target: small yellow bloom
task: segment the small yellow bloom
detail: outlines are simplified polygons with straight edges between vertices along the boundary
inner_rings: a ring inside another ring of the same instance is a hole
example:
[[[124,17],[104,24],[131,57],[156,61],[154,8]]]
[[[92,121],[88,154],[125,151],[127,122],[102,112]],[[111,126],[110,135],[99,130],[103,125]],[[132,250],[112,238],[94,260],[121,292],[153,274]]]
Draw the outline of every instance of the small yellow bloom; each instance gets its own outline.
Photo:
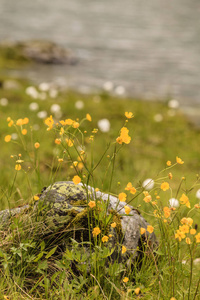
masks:
[[[189,226],[185,224],[181,226],[179,226],[179,230],[184,233],[189,233]]]
[[[73,146],[74,141],[70,139],[66,138],[65,140],[68,146],[71,147]]]
[[[140,230],[140,234],[143,235],[146,231],[146,229],[141,227]]]
[[[81,162],[79,162],[78,165],[78,169],[81,170],[84,168],[84,164]]]
[[[179,241],[180,241],[185,238],[185,233],[179,230],[176,230],[175,239],[177,239],[178,237]]]
[[[21,118],[17,120],[16,123],[17,126],[22,126],[23,124],[23,119]]]
[[[89,201],[88,205],[90,208],[94,208],[96,206],[96,202],[94,201]]]
[[[193,222],[193,219],[189,217],[188,218],[184,217],[185,218],[182,218],[180,222],[182,223],[180,224],[185,224],[191,226],[192,226]]]
[[[147,195],[143,198],[143,202],[144,201],[147,203],[149,203],[152,199],[151,195],[147,194],[149,195]]]
[[[98,192],[99,190],[99,188],[95,188],[95,192]]]
[[[141,290],[140,288],[136,288],[134,291],[135,294],[138,295],[139,295],[139,294]]]
[[[168,174],[168,178],[171,179],[173,178],[173,176],[171,172]]]
[[[200,243],[200,232],[195,236],[196,240],[196,243]]]
[[[123,244],[122,246],[122,254],[124,254],[127,250],[125,246]]]
[[[11,119],[8,124],[8,127],[11,127],[14,123],[13,119],[12,121]]]
[[[93,236],[95,237],[101,233],[101,231],[99,227],[95,227],[92,232]]]
[[[72,180],[73,180],[74,184],[79,184],[81,182],[81,178],[77,175],[75,175]]]
[[[177,156],[176,157],[176,162],[179,164],[184,164],[184,161],[180,158]]]
[[[92,120],[92,119],[89,113],[86,114],[86,119],[91,122]]]
[[[39,197],[36,195],[34,195],[33,198],[36,202],[37,201],[39,200]]]
[[[11,138],[11,135],[6,135],[4,139],[5,142],[10,142]]]
[[[126,143],[124,144],[129,144],[131,140],[131,137],[128,135],[129,131],[126,127],[122,127],[120,131],[120,135],[116,140],[119,144]]]
[[[48,116],[47,120],[46,118],[44,122],[48,127],[48,130],[51,130],[52,129],[54,124],[54,121],[51,114],[49,118]]]
[[[130,280],[129,279],[128,277],[124,277],[123,282],[126,283]]]
[[[75,167],[78,165],[78,161],[74,161],[73,163],[73,167],[74,165]]]
[[[21,165],[20,164],[16,164],[15,166],[15,170],[17,170],[17,171],[21,170]]]
[[[130,192],[131,194],[135,194],[136,193],[136,189],[133,187],[131,182],[129,182],[126,187],[125,190],[131,191]]]
[[[74,121],[72,125],[72,127],[76,129],[77,128],[78,128],[80,124],[78,122]]]
[[[192,235],[196,234],[196,230],[194,229],[190,229],[190,234]]]
[[[165,191],[169,189],[169,183],[167,182],[163,182],[160,187],[163,191]]]
[[[147,227],[147,231],[150,233],[152,233],[154,231],[154,227],[152,225],[148,225]]]
[[[58,162],[61,163],[63,162],[63,158],[58,158]]]
[[[111,222],[111,227],[114,228],[115,228],[117,224],[115,223],[117,222],[113,222],[112,224]]]
[[[187,237],[186,239],[186,243],[190,245],[191,243],[191,239]]]
[[[29,123],[29,120],[26,116],[23,120],[23,125],[25,125]]]
[[[61,144],[61,139],[56,138],[54,142],[56,142],[54,143],[58,145]]]
[[[120,201],[125,202],[126,201],[126,197],[127,197],[126,193],[123,193],[123,192],[119,194],[118,197]]]
[[[27,133],[27,129],[22,129],[21,133],[23,134],[21,135],[26,135]]]
[[[183,193],[180,199],[181,204],[185,204],[186,206],[186,207],[190,208],[191,206],[190,205],[189,198]]]
[[[126,119],[127,117],[129,119],[134,117],[132,112],[125,112]]]
[[[170,298],[170,300],[177,300],[175,299],[177,298],[174,297]]]
[[[131,209],[129,206],[124,206],[125,212],[127,215],[130,213]]]
[[[105,235],[105,236],[102,237],[102,241],[103,243],[108,241],[109,239],[109,237]]]
[[[172,162],[171,164],[171,161],[168,160],[166,163],[167,166],[171,166]]]
[[[37,141],[34,145],[34,146],[37,150],[40,146],[40,145]]]
[[[165,207],[163,208],[164,214],[164,215],[166,219],[169,218],[171,211],[169,207]]]

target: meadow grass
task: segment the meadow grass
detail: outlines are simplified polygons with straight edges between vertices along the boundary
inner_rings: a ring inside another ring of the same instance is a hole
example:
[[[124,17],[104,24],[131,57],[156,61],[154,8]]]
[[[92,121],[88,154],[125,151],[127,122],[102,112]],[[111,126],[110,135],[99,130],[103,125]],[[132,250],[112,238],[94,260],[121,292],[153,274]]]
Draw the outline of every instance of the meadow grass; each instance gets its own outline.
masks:
[[[56,246],[48,248],[44,241],[35,242],[41,225],[31,218],[26,220],[26,224],[15,217],[10,227],[1,230],[2,240],[0,251],[1,264],[0,269],[1,274],[0,287],[2,294],[0,299],[150,299],[196,299],[200,298],[199,285],[199,268],[193,261],[200,256],[199,245],[200,240],[199,227],[199,206],[195,195],[199,187],[199,130],[194,128],[180,111],[170,109],[167,103],[142,101],[131,99],[121,99],[104,93],[97,95],[83,95],[73,91],[55,91],[53,98],[50,91],[41,91],[36,87],[30,88],[30,83],[21,80],[15,90],[0,89],[0,97],[9,100],[1,106],[0,128],[1,146],[1,172],[0,176],[1,188],[0,209],[16,207],[34,201],[34,195],[39,194],[43,187],[60,180],[79,180],[101,190],[118,196],[140,210],[142,214],[153,227],[159,242],[159,247],[153,254],[150,250],[145,252],[142,261],[135,262],[134,267],[130,268],[125,262],[116,261],[108,264],[110,251],[106,246],[107,237],[98,231],[99,223],[97,223],[96,241],[93,252],[88,257],[83,244],[72,241],[73,251],[67,248],[62,257],[54,257]],[[155,185],[149,190],[141,185],[146,178],[151,178]],[[169,198],[175,198],[181,203],[179,207],[174,208],[169,205]],[[104,128],[110,124],[110,128],[103,133],[100,129],[99,120],[103,120]],[[78,271],[75,275],[71,266],[72,261],[76,261]],[[86,267],[90,261],[91,270],[89,276]],[[131,117],[124,112],[132,112],[135,117]],[[155,121],[158,114],[162,117],[159,122]],[[95,235],[92,230],[91,235]]]

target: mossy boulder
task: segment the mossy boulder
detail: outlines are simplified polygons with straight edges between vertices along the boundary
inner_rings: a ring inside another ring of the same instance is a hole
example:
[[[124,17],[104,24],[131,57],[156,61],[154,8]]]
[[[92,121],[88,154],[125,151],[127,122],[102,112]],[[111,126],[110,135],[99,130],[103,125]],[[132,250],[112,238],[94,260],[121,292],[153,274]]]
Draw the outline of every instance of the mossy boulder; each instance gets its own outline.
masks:
[[[2,226],[11,222],[13,217],[18,217],[25,220],[31,214],[31,223],[37,222],[39,230],[37,237],[46,241],[51,237],[51,244],[53,236],[53,244],[58,243],[67,248],[71,237],[79,242],[88,242],[90,237],[93,241],[92,231],[95,226],[99,226],[103,234],[110,235],[109,242],[109,248],[115,248],[115,253],[119,258],[119,252],[121,256],[121,245],[125,246],[127,251],[124,257],[133,259],[139,255],[141,248],[144,249],[148,245],[153,249],[157,244],[155,234],[146,232],[142,237],[139,231],[141,227],[146,228],[149,224],[141,215],[141,214],[130,205],[131,210],[128,216],[125,213],[124,206],[128,204],[124,202],[120,202],[117,197],[105,193],[95,192],[92,187],[81,184],[76,185],[70,181],[61,181],[55,183],[44,189],[40,195],[39,200],[33,205],[23,207],[10,210],[5,210],[0,212],[0,223]],[[92,209],[88,205],[89,201],[95,201],[96,205]],[[109,226],[114,222],[116,223],[116,227]]]

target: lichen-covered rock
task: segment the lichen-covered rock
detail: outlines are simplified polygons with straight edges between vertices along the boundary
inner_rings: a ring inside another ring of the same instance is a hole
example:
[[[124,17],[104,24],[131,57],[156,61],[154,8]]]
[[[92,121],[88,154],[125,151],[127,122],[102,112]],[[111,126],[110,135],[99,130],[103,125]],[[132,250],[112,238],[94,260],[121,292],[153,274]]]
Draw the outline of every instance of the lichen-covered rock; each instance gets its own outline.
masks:
[[[42,222],[49,228],[49,232],[54,233],[67,232],[71,232],[74,239],[78,239],[78,241],[89,241],[89,232],[95,225],[95,220],[97,220],[97,216],[101,211],[105,212],[104,218],[111,216],[111,220],[116,222],[117,226],[113,229],[109,223],[107,227],[105,227],[105,221],[100,218],[99,226],[107,235],[112,234],[112,236],[109,240],[109,246],[117,249],[117,245],[121,244],[125,246],[127,250],[126,255],[132,258],[138,255],[138,249],[144,242],[153,248],[157,244],[155,234],[146,232],[145,235],[141,236],[140,229],[142,227],[146,229],[149,224],[146,221],[137,210],[130,206],[131,210],[128,216],[125,213],[124,206],[128,204],[124,202],[120,202],[118,198],[106,193],[97,192],[96,193],[92,187],[81,184],[76,185],[70,181],[61,181],[53,184],[47,188],[41,193],[39,201],[33,206],[32,211],[37,215],[42,218]],[[10,210],[7,210],[0,212],[0,223],[4,223],[8,221],[10,217],[20,213],[24,214],[29,207],[27,206],[8,211]],[[93,209],[89,208],[88,203],[91,200],[95,200],[98,205]],[[90,219],[90,225],[88,222],[88,215]],[[98,211],[101,205],[105,205]],[[87,227],[91,225],[91,229]]]

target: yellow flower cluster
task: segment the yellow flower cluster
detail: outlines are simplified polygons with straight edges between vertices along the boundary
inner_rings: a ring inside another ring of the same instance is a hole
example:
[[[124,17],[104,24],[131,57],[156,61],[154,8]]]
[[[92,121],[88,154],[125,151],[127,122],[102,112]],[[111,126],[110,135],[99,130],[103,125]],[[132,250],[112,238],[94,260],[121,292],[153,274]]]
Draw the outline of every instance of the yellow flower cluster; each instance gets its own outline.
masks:
[[[186,205],[186,207],[190,208],[191,206],[190,205],[189,198],[183,193],[180,199],[180,203]]]
[[[177,239],[180,241],[184,239],[186,239],[185,240],[187,244],[191,244],[192,242],[193,237],[195,237],[196,241],[196,243],[200,243],[200,231],[197,235],[196,233],[196,229],[194,228],[192,228],[193,223],[193,219],[188,217],[188,218],[185,217],[181,219],[181,224],[183,225],[180,225],[178,230],[176,230],[175,237]]]
[[[131,194],[135,194],[136,193],[136,189],[133,187],[131,182],[129,182],[126,187],[125,190],[131,191],[130,192]]]
[[[145,197],[144,196],[143,201],[146,201],[144,202],[149,203],[152,199],[151,195],[147,192],[149,191],[144,191],[143,193]]]
[[[116,139],[117,143],[122,144],[122,143],[129,144],[131,140],[131,137],[129,135],[129,131],[126,127],[122,127],[120,131],[120,136]]]

